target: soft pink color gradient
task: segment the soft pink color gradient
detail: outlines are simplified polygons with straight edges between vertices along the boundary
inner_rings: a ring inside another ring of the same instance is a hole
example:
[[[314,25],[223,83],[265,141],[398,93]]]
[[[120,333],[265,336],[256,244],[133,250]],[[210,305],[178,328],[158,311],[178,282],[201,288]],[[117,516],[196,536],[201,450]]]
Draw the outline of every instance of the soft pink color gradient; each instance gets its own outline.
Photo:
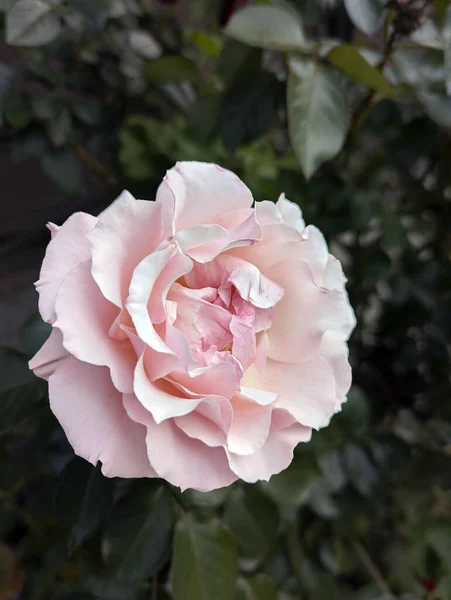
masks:
[[[253,204],[252,193],[234,173],[209,163],[181,162],[168,172],[158,190],[155,202],[135,199],[126,191],[98,217],[76,212],[60,227],[50,225],[52,233],[37,286],[41,316],[53,326],[52,334],[29,364],[38,376],[49,380],[50,405],[77,454],[94,464],[100,459],[105,476],[160,477],[181,488],[207,491],[226,486],[239,478],[249,482],[267,479],[289,466],[296,444],[309,441],[313,429],[325,427],[344,402],[351,382],[347,340],[356,323],[349,303],[340,263],[329,254],[323,235],[313,226],[305,227],[299,207],[281,196],[276,204],[266,201]]]

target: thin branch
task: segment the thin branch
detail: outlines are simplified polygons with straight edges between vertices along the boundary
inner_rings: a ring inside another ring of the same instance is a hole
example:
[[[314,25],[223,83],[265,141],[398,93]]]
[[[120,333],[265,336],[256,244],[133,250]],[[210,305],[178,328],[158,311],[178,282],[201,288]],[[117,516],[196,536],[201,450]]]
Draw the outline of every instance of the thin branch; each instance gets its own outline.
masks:
[[[75,152],[84,163],[94,172],[101,177],[104,178],[107,184],[113,186],[117,184],[117,180],[113,173],[104,165],[101,163],[86,150],[86,149],[79,145],[75,146]]]
[[[383,593],[388,595],[391,598],[395,598],[390,588],[381,573],[379,569],[367,551],[364,547],[359,541],[355,539],[351,539],[351,543],[358,557],[367,570],[370,575],[374,581],[378,586]]]
[[[158,600],[158,574],[155,574],[152,578],[152,600]]]
[[[69,100],[84,102],[87,102],[98,105],[102,103],[98,98],[88,96],[62,88],[56,88],[50,89],[39,83],[29,82],[19,79],[14,82],[14,89],[29,95],[37,95],[54,96]]]

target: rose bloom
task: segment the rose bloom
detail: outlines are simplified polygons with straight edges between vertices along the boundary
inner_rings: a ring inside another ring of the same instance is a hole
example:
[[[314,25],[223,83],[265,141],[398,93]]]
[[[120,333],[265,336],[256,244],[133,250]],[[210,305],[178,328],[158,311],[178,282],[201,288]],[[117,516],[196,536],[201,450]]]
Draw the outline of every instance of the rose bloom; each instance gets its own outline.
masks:
[[[339,261],[330,255],[323,235],[313,226],[305,227],[299,207],[281,195],[276,204],[266,201],[253,203],[252,193],[235,174],[216,165],[196,162],[180,162],[166,174],[154,201],[135,200],[127,191],[97,217],[81,212],[73,214],[61,227],[49,224],[52,235],[37,284],[40,314],[53,328],[50,337],[29,364],[38,376],[49,380],[50,405],[77,454],[94,464],[101,460],[106,477],[160,477],[181,488],[207,491],[229,485],[239,478],[247,482],[267,479],[289,466],[297,443],[309,441],[313,430],[326,426],[345,400],[352,380],[346,341],[356,322],[344,287],[345,279]]]

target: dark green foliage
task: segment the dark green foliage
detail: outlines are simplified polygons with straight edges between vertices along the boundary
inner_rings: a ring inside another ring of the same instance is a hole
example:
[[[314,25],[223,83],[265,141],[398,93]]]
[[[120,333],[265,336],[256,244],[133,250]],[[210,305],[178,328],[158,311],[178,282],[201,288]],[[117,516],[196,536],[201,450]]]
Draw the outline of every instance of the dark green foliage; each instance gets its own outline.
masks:
[[[354,381],[347,403],[326,429],[314,433],[310,443],[298,446],[291,466],[265,483],[243,484],[205,494],[191,490],[181,493],[158,480],[126,481],[105,478],[97,468],[76,457],[49,408],[46,384],[32,376],[26,364],[48,334],[49,327],[33,314],[17,333],[18,348],[0,347],[0,598],[28,600],[384,600],[449,600],[451,596],[451,136],[451,9],[447,1],[358,0],[257,3],[250,13],[235,12],[224,35],[211,3],[201,0],[170,2],[143,0],[0,0],[0,26],[15,54],[0,61],[0,135],[15,162],[38,160],[44,172],[67,195],[81,195],[94,184],[112,199],[125,187],[138,197],[152,198],[160,179],[176,160],[206,160],[234,170],[251,188],[257,200],[276,199],[281,191],[302,207],[306,222],[318,225],[344,267],[358,324],[349,344]]]

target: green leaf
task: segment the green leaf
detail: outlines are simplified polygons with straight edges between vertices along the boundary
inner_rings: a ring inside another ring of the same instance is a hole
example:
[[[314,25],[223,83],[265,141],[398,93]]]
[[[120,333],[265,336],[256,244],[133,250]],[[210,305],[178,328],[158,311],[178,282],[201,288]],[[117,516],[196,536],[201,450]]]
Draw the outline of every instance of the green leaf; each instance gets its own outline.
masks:
[[[165,563],[170,553],[172,534],[175,516],[173,499],[167,489],[161,487],[156,490],[146,480],[143,484],[139,484],[116,505],[106,528],[102,543],[102,556],[105,564],[120,579],[125,579],[135,581],[141,580],[155,574]]]
[[[50,140],[55,147],[60,147],[67,143],[72,132],[72,120],[68,109],[66,107],[57,118],[52,118],[48,123],[48,131]]]
[[[381,71],[371,65],[359,52],[356,48],[348,44],[342,44],[335,47],[328,53],[327,57],[330,62],[355,80],[364,84],[374,90],[389,96],[394,94],[393,90],[385,78]]]
[[[444,94],[432,92],[420,91],[418,94],[418,98],[423,105],[428,116],[439,125],[447,128],[451,127],[451,97]]]
[[[195,506],[206,509],[215,509],[224,504],[225,501],[230,494],[230,487],[226,487],[207,492],[201,492],[194,490],[186,490],[182,495],[182,500],[190,506]]]
[[[378,474],[374,466],[363,449],[353,444],[347,444],[344,449],[344,458],[350,482],[354,485],[355,489],[365,496],[369,496],[372,492],[374,487],[378,481]]]
[[[357,28],[370,35],[376,32],[382,24],[383,18],[384,0],[345,0],[345,6],[349,16]]]
[[[237,582],[237,589],[235,597],[235,600],[277,600],[277,593],[271,580],[267,575],[259,574],[254,577],[255,578],[249,579],[239,578]]]
[[[451,6],[447,7],[444,17],[443,28],[444,50],[445,81],[447,93],[451,96]]]
[[[306,504],[310,498],[310,491],[313,484],[320,479],[321,475],[317,466],[312,458],[308,456],[296,456],[290,466],[279,474],[272,476],[268,483],[262,484],[262,489],[278,504],[284,506],[300,506]]]
[[[69,464],[62,473],[60,484],[56,492],[55,501],[55,508],[59,516],[59,520],[66,528],[70,529],[70,536],[68,542],[69,554],[78,547],[89,537],[108,519],[113,502],[114,480],[102,475],[100,461],[95,468],[84,460],[76,457]]]
[[[10,66],[3,62],[0,62],[0,94],[1,94],[8,90],[15,75],[15,71]]]
[[[241,144],[259,137],[268,131],[274,120],[276,113],[276,105],[271,86],[273,79],[270,74],[258,71],[232,87],[223,99],[221,111],[221,132],[224,143],[227,148],[232,150]]]
[[[71,150],[62,150],[45,154],[41,160],[41,165],[44,171],[53,181],[60,188],[66,193],[70,195],[78,195],[82,193],[83,189],[83,169],[81,161]]]
[[[234,13],[228,23],[224,31],[231,37],[246,44],[260,48],[284,51],[296,50],[305,47],[306,43],[302,25],[296,12],[287,5],[255,5],[246,7]]]
[[[53,119],[60,115],[64,106],[64,103],[62,99],[56,96],[49,94],[43,95],[33,96],[31,99],[31,104],[33,112],[38,119],[44,120]]]
[[[173,556],[172,575],[172,581],[174,600],[229,600],[233,597],[237,572],[237,553],[235,544],[229,531],[218,520],[204,523],[195,520],[193,515],[187,514],[179,521],[176,530]]]
[[[288,82],[287,99],[289,127],[290,136],[292,145],[306,178],[310,177],[322,163],[336,155],[343,146],[348,128],[349,118],[346,91],[337,73],[332,69],[299,57],[290,60],[290,72]]]
[[[444,525],[430,530],[427,534],[427,542],[430,547],[432,547],[443,563],[450,576],[451,574],[451,525]]]
[[[250,488],[245,490],[237,488],[227,503],[224,515],[224,522],[234,535],[241,551],[248,557],[261,557],[270,551],[276,540],[278,528],[278,510],[273,502],[255,488]]]
[[[24,420],[42,400],[46,393],[46,385],[37,379],[29,369],[26,356],[12,349],[0,347],[0,435],[6,434],[21,424]]]
[[[13,127],[20,128],[25,128],[30,124],[33,118],[33,115],[28,97],[18,92],[12,90],[3,97],[3,109],[5,118]]]
[[[48,4],[41,0],[18,0],[9,11],[6,16],[6,41],[8,44],[21,46],[38,46],[52,42],[59,35],[61,28],[60,20],[52,11],[52,7]]]
[[[93,125],[97,124],[101,117],[102,112],[101,109],[101,105],[93,102],[85,101],[76,101],[71,104],[72,111],[77,118],[82,122],[87,125]]]
[[[347,401],[343,404],[342,411],[333,419],[340,428],[345,433],[358,436],[364,434],[368,428],[370,418],[368,401],[364,392],[359,386],[353,385],[348,394]]]
[[[42,319],[39,313],[34,313],[25,321],[20,330],[20,335],[23,346],[28,355],[32,356],[40,349],[51,333],[52,327]]]
[[[164,56],[157,59],[147,65],[144,70],[144,75],[149,82],[155,84],[159,85],[172,82],[193,81],[197,79],[198,75],[198,70],[196,64],[191,60],[181,55],[175,55],[173,56]]]
[[[12,153],[13,161],[18,162],[26,161],[32,159],[40,158],[48,149],[48,142],[46,136],[39,131],[32,131],[30,132],[25,132],[23,135],[17,136],[12,140]],[[40,348],[36,348],[37,351]]]
[[[150,60],[156,59],[161,55],[162,51],[160,44],[156,41],[154,37],[144,30],[131,31],[129,40],[130,46],[135,53],[145,59]]]
[[[193,134],[200,140],[206,141],[214,135],[219,118],[222,100],[221,95],[211,95],[199,99],[191,108],[188,115],[188,124]]]
[[[336,492],[341,490],[346,485],[347,478],[341,454],[338,450],[329,450],[331,451],[324,452],[319,455],[317,460],[320,468],[326,479],[331,489]]]

